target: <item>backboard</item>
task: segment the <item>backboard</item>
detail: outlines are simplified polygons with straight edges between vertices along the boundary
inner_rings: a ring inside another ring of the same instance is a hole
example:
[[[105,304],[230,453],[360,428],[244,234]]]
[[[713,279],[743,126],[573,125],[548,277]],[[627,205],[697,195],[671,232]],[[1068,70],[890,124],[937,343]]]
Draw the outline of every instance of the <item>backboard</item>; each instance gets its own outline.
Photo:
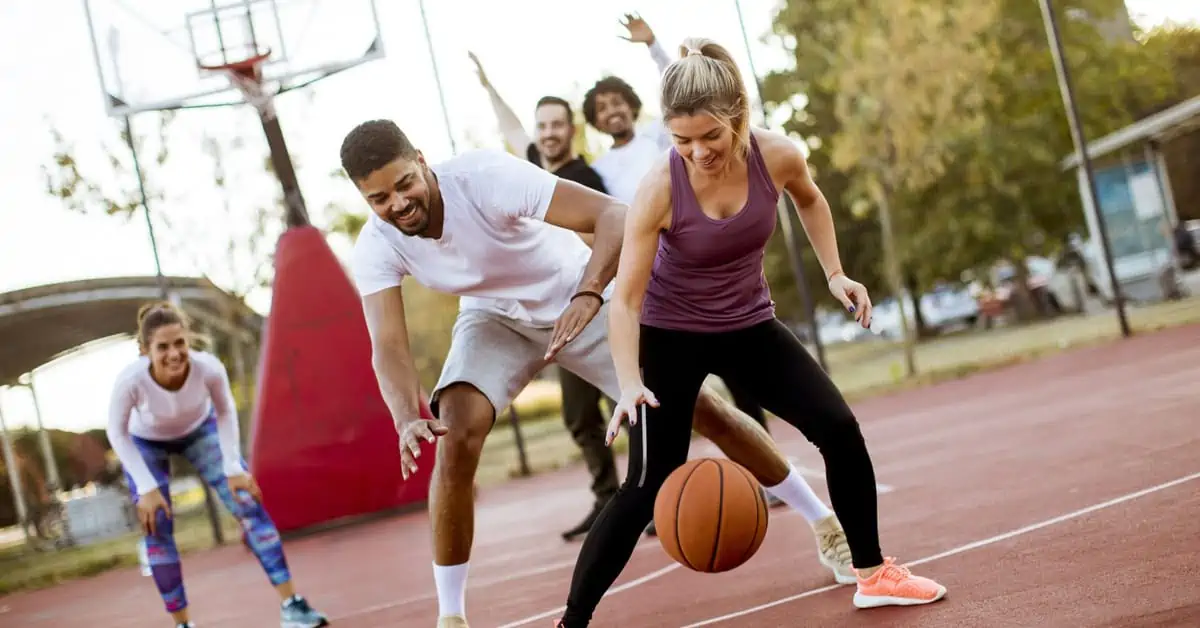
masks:
[[[245,98],[225,72],[202,68],[236,62],[270,52],[260,69],[263,88],[268,96],[303,87],[322,78],[384,56],[384,48],[374,0],[82,0],[107,113],[112,116],[124,116],[142,111],[222,106],[244,102]]]

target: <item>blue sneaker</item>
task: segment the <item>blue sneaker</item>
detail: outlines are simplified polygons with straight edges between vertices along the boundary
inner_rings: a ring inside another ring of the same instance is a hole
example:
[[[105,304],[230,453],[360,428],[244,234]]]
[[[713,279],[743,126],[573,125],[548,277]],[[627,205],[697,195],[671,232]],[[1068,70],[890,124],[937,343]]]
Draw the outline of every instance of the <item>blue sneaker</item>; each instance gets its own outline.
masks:
[[[310,606],[306,599],[298,595],[294,595],[281,605],[281,628],[316,628],[330,625],[327,617]]]

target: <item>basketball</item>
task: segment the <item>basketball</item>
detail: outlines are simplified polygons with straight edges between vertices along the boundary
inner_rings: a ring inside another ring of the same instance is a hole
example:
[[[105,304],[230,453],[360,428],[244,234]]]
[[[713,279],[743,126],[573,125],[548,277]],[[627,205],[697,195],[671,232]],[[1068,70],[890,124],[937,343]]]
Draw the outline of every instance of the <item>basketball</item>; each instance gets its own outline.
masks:
[[[658,537],[663,548],[674,560],[695,571],[707,573],[717,573],[731,570],[743,564],[755,554],[764,540],[768,524],[768,509],[758,482],[745,468],[728,459],[701,458],[688,461],[669,476],[659,491],[655,501],[654,519]]]

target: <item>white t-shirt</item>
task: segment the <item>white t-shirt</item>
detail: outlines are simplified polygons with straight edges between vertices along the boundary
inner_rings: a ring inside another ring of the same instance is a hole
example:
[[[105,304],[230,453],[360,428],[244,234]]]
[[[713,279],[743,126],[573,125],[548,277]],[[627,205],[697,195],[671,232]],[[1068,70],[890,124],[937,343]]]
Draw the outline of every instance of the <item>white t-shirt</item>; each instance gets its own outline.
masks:
[[[641,181],[662,155],[672,144],[665,128],[660,121],[655,120],[638,129],[634,138],[623,146],[612,148],[597,159],[592,166],[600,175],[610,195],[627,204],[631,205]]]
[[[131,435],[151,441],[170,441],[189,435],[203,423],[214,409],[224,472],[227,476],[245,473],[240,447],[237,412],[227,373],[219,359],[210,353],[194,350],[189,351],[190,369],[183,386],[177,392],[164,389],[150,377],[150,359],[143,355],[119,373],[111,397],[107,435],[111,445],[125,469],[133,479],[139,494],[145,494],[158,488],[157,482],[145,462]]]
[[[537,326],[552,326],[577,290],[592,251],[574,232],[543,222],[559,178],[529,162],[497,150],[475,150],[433,166],[444,203],[443,235],[438,240],[406,235],[372,213],[355,242],[351,268],[359,293],[365,296],[400,284],[407,275],[431,289],[460,297],[460,308],[488,311]]]

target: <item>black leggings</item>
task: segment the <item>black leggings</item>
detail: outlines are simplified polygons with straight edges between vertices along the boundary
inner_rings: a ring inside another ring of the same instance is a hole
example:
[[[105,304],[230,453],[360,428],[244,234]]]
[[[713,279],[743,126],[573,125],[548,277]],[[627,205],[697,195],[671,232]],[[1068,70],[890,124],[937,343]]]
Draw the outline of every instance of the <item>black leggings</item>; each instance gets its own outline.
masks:
[[[687,460],[695,402],[704,380],[710,373],[749,392],[764,408],[800,430],[818,449],[825,460],[827,481],[832,506],[844,528],[856,568],[870,567],[883,563],[878,538],[876,487],[872,463],[857,421],[835,385],[790,331],[775,319],[744,329],[717,333],[684,332],[641,326],[640,357],[644,382],[659,400],[659,408],[647,408],[645,420],[630,428],[629,467],[621,489],[602,511],[586,538],[576,563],[563,622],[567,628],[586,627],[596,606],[628,562],[643,530],[652,519],[655,496],[668,475]]]

